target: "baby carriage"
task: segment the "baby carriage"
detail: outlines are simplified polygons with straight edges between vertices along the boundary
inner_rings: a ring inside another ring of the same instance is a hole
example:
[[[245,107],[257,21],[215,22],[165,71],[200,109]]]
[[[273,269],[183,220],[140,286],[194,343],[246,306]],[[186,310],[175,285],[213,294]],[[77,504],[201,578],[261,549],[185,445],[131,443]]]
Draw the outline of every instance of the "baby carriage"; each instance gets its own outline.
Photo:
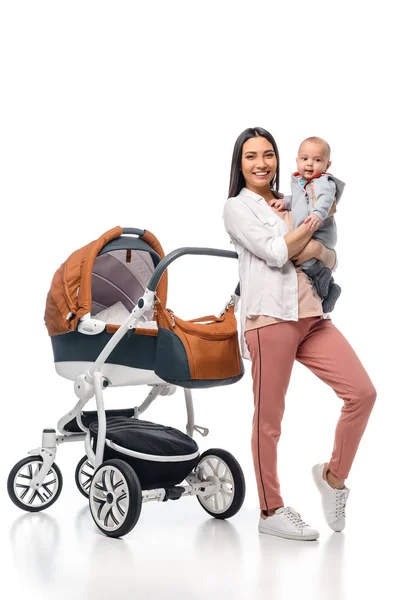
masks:
[[[76,467],[75,478],[78,489],[89,500],[90,512],[98,528],[107,536],[119,537],[128,533],[137,523],[143,502],[177,500],[184,496],[195,495],[206,512],[219,519],[229,518],[238,512],[244,500],[245,482],[241,467],[229,451],[213,448],[201,453],[193,437],[195,431],[206,437],[208,430],[195,424],[191,389],[236,383],[243,375],[243,364],[240,356],[234,306],[238,296],[234,293],[220,315],[184,321],[166,308],[167,286],[167,267],[179,257],[190,254],[237,258],[235,252],[205,248],[180,248],[165,256],[159,241],[150,231],[116,227],[72,254],[54,275],[46,303],[45,322],[51,338],[56,370],[59,375],[73,381],[78,402],[57,424],[58,434],[55,429],[43,429],[42,444],[14,466],[8,478],[8,492],[12,501],[23,510],[35,512],[48,508],[59,498],[63,483],[61,472],[55,462],[58,445],[83,440],[86,453]],[[183,387],[187,413],[186,432],[138,418],[158,396],[170,396],[178,387]],[[142,385],[149,385],[151,390],[139,407],[105,410],[102,391],[108,387]],[[84,412],[84,406],[94,396],[97,410]]]

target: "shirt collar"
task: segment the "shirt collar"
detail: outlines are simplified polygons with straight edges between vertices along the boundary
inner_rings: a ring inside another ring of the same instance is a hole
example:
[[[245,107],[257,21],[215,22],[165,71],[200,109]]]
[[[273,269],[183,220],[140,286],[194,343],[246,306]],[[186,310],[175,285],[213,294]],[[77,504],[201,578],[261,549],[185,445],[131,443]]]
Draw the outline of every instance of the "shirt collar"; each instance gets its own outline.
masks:
[[[243,187],[239,193],[239,196],[246,196],[258,202],[263,201],[265,202],[265,199],[260,195],[259,195],[245,187]]]

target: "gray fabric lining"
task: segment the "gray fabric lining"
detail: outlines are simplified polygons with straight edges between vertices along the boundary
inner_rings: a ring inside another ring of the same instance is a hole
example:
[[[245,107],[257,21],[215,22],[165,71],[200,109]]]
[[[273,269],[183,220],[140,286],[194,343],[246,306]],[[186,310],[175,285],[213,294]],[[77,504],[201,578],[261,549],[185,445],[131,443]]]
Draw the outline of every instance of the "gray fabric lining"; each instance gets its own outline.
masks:
[[[154,269],[152,258],[148,253],[131,251],[131,262],[126,263],[126,250],[117,250],[96,257],[92,274],[92,302],[91,313],[94,317],[99,311],[121,301],[128,311],[132,311],[138,299],[143,293]],[[151,320],[153,312],[149,310],[144,316]]]

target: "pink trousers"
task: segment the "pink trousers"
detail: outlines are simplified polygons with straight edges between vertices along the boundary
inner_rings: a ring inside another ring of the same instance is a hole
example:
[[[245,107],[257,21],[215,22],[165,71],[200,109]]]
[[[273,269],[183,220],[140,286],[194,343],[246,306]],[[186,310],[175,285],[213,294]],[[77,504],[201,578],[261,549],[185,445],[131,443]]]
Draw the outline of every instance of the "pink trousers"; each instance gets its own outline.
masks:
[[[281,432],[281,421],[284,413],[285,399],[293,365],[296,359],[331,387],[344,403],[336,429],[332,455],[328,465],[333,475],[344,480],[348,475],[376,398],[376,391],[369,377],[351,346],[330,320],[319,317],[302,318],[298,322],[290,321],[269,325],[245,333],[252,361],[252,369],[254,400],[255,405],[252,435],[252,451],[261,510],[266,510],[276,508],[284,505],[280,492],[280,486],[277,471],[277,447]]]

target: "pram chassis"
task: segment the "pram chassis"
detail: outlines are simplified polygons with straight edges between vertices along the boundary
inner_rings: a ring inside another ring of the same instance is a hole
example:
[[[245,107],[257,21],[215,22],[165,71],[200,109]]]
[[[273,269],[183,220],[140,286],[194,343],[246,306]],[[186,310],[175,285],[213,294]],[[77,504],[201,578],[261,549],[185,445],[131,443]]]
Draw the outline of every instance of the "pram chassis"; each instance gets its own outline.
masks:
[[[186,254],[237,258],[237,254],[231,251],[206,248],[184,247],[171,252],[157,265],[144,293],[138,300],[130,315],[112,336],[95,361],[86,372],[79,375],[74,382],[74,391],[79,400],[73,408],[59,420],[57,425],[60,435],[53,429],[43,429],[41,446],[27,453],[42,467],[37,465],[34,473],[30,471],[29,487],[34,498],[52,469],[59,445],[72,442],[84,441],[87,458],[93,466],[95,475],[102,465],[112,464],[113,469],[123,466],[117,459],[103,462],[105,446],[113,445],[106,438],[107,423],[103,397],[103,391],[111,382],[100,372],[106,360],[122,338],[129,330],[135,328],[144,313],[153,307],[156,296],[156,288],[165,269],[175,260]],[[176,486],[172,489],[158,488],[146,490],[139,489],[141,496],[140,504],[151,501],[163,501],[191,495],[197,496],[204,509],[217,518],[225,518],[234,514],[239,510],[244,498],[245,488],[244,477],[239,465],[232,455],[223,450],[213,449],[200,456],[196,469],[185,478],[188,485]],[[18,466],[23,463],[28,464],[28,459],[24,459],[15,465],[10,474],[8,484],[9,495],[15,504],[21,508],[34,512],[47,508],[57,499],[61,489],[51,490],[48,483],[44,488],[48,493],[43,495],[45,499],[38,505],[26,504],[17,493],[16,480],[20,474]],[[211,466],[213,473],[205,478],[203,472],[211,463],[211,458],[224,464],[224,477],[232,482],[232,498],[227,510],[214,509],[207,502],[210,497],[216,496],[223,486],[223,477],[218,477],[219,467]],[[95,397],[98,421],[98,432],[95,451],[92,446],[90,430],[82,423],[82,409],[93,396]],[[151,385],[151,390],[141,405],[134,408],[133,418],[137,419],[159,395],[172,395],[175,391],[177,386],[165,383]],[[186,434],[192,438],[195,430],[203,436],[208,435],[208,429],[195,424],[192,391],[185,388],[184,393],[187,416]],[[122,527],[105,527],[103,523],[96,519],[91,506],[92,515],[98,527],[109,536],[118,537],[128,532],[136,523],[140,510],[132,520],[131,527],[128,522]],[[66,424],[75,418],[83,433],[72,433],[65,430]],[[123,233],[140,235],[141,230],[125,228]],[[121,456],[129,454],[128,450],[117,448]],[[239,299],[234,294],[227,306]],[[56,485],[62,486],[61,472]],[[90,321],[90,314],[85,317],[85,325]],[[203,455],[205,463],[201,463]]]

